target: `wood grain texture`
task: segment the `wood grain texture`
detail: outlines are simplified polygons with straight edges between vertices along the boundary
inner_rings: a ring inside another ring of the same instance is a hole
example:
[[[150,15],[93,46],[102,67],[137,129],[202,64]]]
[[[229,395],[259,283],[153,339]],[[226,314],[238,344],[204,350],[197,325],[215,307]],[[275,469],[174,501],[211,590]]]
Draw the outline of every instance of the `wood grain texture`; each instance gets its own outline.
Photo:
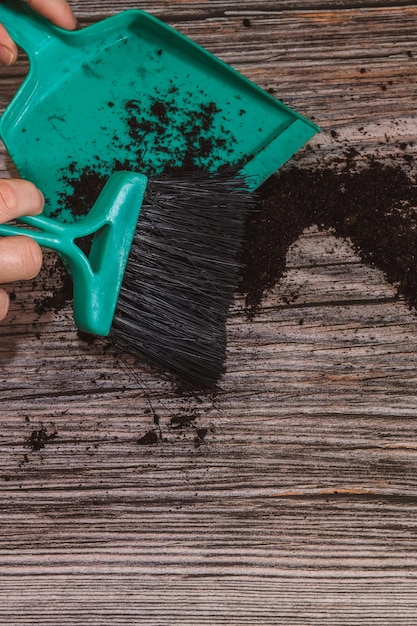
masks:
[[[0,356],[3,372],[0,384],[0,623],[7,625],[137,625],[294,626],[415,624],[417,607],[417,319],[378,270],[363,264],[348,243],[313,227],[289,250],[286,276],[263,300],[262,309],[251,322],[245,316],[243,298],[237,296],[228,323],[227,373],[216,396],[184,395],[148,367],[110,349],[104,341],[87,344],[76,335],[69,305],[59,312],[35,313],[35,302],[57,283],[52,254],[47,254],[41,277],[30,283],[13,286],[15,296],[8,319],[0,325]],[[308,168],[345,162],[348,150],[356,148],[358,165],[371,155],[396,161],[401,151],[414,155],[416,130],[417,6],[396,0],[358,2],[301,0],[134,2],[73,0],[72,5],[84,25],[131,6],[149,10],[194,39],[320,125],[323,131],[290,162]],[[23,55],[16,67],[0,70],[0,108],[4,108],[28,69]],[[1,176],[13,176],[13,168],[3,148],[0,157]],[[154,430],[157,442],[148,446],[143,437]]]

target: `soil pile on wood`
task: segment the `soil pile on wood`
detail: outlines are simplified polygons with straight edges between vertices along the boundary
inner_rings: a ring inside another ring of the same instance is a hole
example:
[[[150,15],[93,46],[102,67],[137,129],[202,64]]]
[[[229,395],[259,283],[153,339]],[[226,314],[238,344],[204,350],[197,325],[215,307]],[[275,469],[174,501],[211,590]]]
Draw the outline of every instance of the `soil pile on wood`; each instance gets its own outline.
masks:
[[[330,229],[338,236],[350,239],[364,261],[372,264],[384,272],[387,280],[393,283],[412,308],[417,306],[417,187],[414,181],[400,165],[390,165],[371,160],[367,168],[354,172],[349,164],[341,171],[326,169],[312,171],[294,168],[285,170],[269,179],[261,188],[257,209],[247,223],[246,242],[242,257],[244,268],[240,289],[246,296],[248,315],[253,316],[259,307],[264,293],[279,281],[285,270],[286,256],[289,248],[298,238],[304,229],[314,224],[324,229]]]

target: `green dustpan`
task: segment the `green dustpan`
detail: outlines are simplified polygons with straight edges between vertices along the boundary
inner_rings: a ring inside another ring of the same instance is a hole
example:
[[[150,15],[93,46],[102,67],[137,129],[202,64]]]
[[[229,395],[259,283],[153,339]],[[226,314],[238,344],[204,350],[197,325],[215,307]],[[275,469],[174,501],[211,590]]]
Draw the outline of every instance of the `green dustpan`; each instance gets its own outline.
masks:
[[[135,10],[126,11],[78,31],[68,32],[55,27],[29,9],[26,3],[18,1],[0,3],[0,21],[29,56],[30,68],[28,76],[0,120],[0,134],[20,174],[37,184],[47,199],[45,214],[71,221],[74,217],[66,207],[68,195],[73,192],[74,184],[88,169],[107,177],[117,169],[140,171],[149,177],[175,167],[187,170],[198,169],[214,172],[226,167],[240,172],[250,189],[255,189],[286,161],[318,131],[317,127],[262,90],[205,50],[149,14]]]

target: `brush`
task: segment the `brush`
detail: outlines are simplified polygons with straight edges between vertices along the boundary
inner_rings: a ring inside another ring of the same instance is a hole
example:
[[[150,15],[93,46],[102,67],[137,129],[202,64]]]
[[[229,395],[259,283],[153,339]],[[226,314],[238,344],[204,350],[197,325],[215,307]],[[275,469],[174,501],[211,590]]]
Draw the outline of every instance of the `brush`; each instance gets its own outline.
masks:
[[[27,234],[43,246],[59,251],[74,282],[74,321],[79,330],[94,335],[107,336],[123,351],[142,358],[162,370],[169,372],[189,387],[214,388],[223,374],[226,354],[226,320],[240,273],[238,257],[243,238],[246,219],[254,201],[244,182],[231,173],[213,176],[196,173],[172,177],[165,176],[149,180],[145,175],[129,172],[114,172],[107,181],[89,213],[77,222],[66,224],[43,216],[25,217],[18,220],[31,228],[0,224],[0,236]],[[89,242],[89,251],[84,251],[85,241]]]

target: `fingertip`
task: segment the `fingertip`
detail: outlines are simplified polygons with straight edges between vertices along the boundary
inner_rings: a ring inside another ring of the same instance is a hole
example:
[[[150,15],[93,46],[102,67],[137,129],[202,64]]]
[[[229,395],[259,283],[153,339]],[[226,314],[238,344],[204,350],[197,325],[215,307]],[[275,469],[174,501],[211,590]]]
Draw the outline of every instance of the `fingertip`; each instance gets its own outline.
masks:
[[[25,0],[37,12],[57,26],[69,30],[76,30],[78,23],[71,9],[66,0]]]
[[[0,179],[0,222],[5,222],[26,215],[35,215],[42,212],[44,205],[44,198],[42,193],[37,187],[27,180],[21,179]]]
[[[4,237],[0,239],[0,256],[1,260],[0,269],[0,284],[2,285],[22,280],[32,280],[39,272],[42,265],[42,250],[38,244],[29,236],[20,235],[14,236]]]
[[[25,273],[23,277],[25,279],[30,280],[36,277],[39,273],[41,269],[43,260],[43,255],[41,247],[32,239],[29,237],[24,237],[27,248],[25,256]]]
[[[17,60],[18,54],[18,50],[16,45],[9,35],[7,31],[4,26],[0,22],[0,64],[5,66],[9,66],[13,64]]]
[[[34,194],[38,195],[34,202],[32,215],[36,215],[41,214],[44,208],[45,200],[43,193],[35,186],[34,190]]]
[[[0,289],[0,321],[4,319],[7,315],[9,310],[10,302],[10,301],[9,297],[7,293],[4,289]]]
[[[13,52],[10,48],[2,44],[0,44],[0,64],[4,66],[9,66],[14,64],[17,59],[17,51]]]

